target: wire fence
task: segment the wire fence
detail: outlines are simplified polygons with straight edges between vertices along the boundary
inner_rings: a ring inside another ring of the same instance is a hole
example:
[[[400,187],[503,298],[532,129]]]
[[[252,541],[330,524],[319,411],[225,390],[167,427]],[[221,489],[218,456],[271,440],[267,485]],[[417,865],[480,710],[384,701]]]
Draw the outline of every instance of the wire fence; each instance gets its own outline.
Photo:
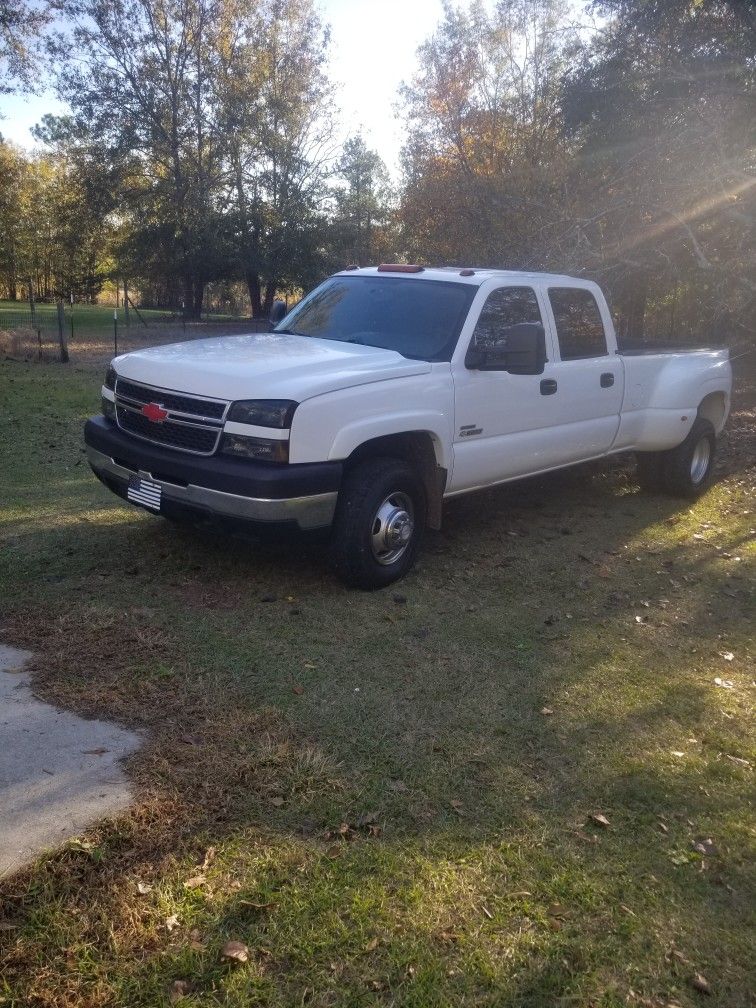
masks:
[[[206,316],[199,322],[187,320],[181,313],[169,310],[131,308],[127,310],[101,305],[83,305],[66,302],[33,304],[17,302],[0,301],[0,352],[15,358],[65,361],[92,353],[113,356],[146,345],[192,339],[207,336],[269,331],[269,321],[224,315]]]

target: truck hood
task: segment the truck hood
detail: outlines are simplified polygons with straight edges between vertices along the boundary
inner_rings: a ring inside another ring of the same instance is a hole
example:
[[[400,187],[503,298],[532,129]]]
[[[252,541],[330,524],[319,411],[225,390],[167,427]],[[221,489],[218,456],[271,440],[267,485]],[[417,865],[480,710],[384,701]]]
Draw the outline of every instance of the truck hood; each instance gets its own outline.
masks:
[[[229,337],[217,337],[155,347],[118,356],[112,363],[119,375],[131,380],[176,391],[228,400],[251,399],[289,399],[299,402],[328,392],[383,380],[426,373],[432,368],[428,362],[410,360],[394,351],[340,342],[286,334],[260,333]]]

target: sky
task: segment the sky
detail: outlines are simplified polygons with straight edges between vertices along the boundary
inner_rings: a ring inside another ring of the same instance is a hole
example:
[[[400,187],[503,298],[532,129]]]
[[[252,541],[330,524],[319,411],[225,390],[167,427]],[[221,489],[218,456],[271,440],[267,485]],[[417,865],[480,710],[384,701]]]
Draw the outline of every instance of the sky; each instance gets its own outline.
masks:
[[[331,26],[330,76],[339,87],[336,98],[339,114],[342,139],[361,131],[367,145],[378,152],[394,175],[397,171],[399,151],[403,140],[403,123],[396,115],[397,92],[401,82],[410,80],[413,74],[417,47],[432,33],[442,16],[442,0],[315,0],[324,21]],[[59,114],[65,110],[51,91],[36,95],[0,96],[0,132],[6,138],[25,147],[32,147],[34,142],[30,130],[48,112]]]

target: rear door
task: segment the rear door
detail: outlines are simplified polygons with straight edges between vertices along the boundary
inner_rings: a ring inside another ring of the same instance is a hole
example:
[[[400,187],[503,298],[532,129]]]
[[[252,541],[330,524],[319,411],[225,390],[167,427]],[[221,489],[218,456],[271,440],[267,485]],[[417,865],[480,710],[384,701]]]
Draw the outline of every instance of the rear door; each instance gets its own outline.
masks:
[[[610,449],[618,431],[623,392],[624,372],[621,359],[607,341],[607,332],[611,324],[603,297],[600,304],[590,284],[581,285],[547,286],[546,311],[551,328],[557,357],[549,372],[553,381],[551,422],[559,428],[553,433],[561,442],[563,462],[576,462],[601,455]]]

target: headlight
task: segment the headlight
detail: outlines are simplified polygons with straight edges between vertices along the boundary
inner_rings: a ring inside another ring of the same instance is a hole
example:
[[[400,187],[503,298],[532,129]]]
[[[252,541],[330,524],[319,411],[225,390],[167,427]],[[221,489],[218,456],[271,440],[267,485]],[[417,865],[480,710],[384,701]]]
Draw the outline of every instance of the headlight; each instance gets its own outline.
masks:
[[[232,404],[226,419],[231,421],[264,427],[283,429],[290,428],[294,412],[298,404],[289,400],[254,400],[252,401],[237,401]]]
[[[106,372],[104,383],[105,387],[112,391],[116,390],[115,389],[115,385],[117,377],[115,369],[111,366],[109,366]]]
[[[221,443],[221,453],[243,458],[279,463],[287,463],[289,456],[289,444],[288,440],[265,439],[234,434],[224,434]]]

